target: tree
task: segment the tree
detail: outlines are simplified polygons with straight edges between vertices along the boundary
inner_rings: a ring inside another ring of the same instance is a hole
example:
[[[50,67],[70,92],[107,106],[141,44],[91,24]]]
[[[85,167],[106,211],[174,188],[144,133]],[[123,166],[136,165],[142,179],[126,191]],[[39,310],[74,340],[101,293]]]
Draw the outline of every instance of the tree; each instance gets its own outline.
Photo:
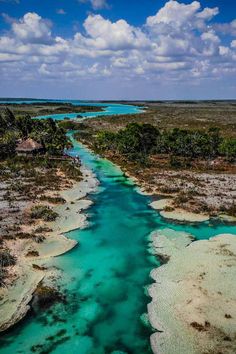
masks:
[[[14,128],[15,126],[15,117],[13,113],[9,108],[5,108],[4,112],[3,113],[3,118],[5,122],[6,129]]]
[[[21,131],[22,137],[27,137],[31,132],[33,128],[33,122],[30,116],[28,115],[24,116],[21,116],[16,118],[15,123],[16,121],[16,128]]]
[[[35,120],[34,123],[32,131],[30,134],[30,137],[39,142],[43,145],[48,153],[54,155],[60,155],[68,144],[68,140],[64,129],[59,127],[56,122],[54,122],[50,117],[49,119],[43,120]]]
[[[103,131],[98,134],[96,138],[96,148],[103,150],[109,150],[107,149],[114,150],[116,147],[116,134],[111,132]]]
[[[17,132],[7,131],[5,134],[0,137],[0,159],[4,159],[15,154],[16,142],[18,137]]]
[[[124,153],[128,155],[132,158],[135,158],[136,154],[140,155],[141,154],[147,157],[154,149],[156,145],[157,139],[160,133],[158,129],[149,124],[142,124],[132,123],[127,125],[125,129],[120,131],[117,135],[117,147],[120,153]]]

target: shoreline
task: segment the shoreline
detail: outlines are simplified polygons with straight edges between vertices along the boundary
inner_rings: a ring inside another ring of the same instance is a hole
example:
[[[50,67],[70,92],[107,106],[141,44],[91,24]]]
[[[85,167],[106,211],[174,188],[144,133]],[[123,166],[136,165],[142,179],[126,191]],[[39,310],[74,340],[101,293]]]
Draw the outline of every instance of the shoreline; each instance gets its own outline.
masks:
[[[167,219],[178,221],[195,222],[203,222],[217,218],[228,223],[236,223],[236,217],[234,209],[235,204],[234,202],[236,195],[236,174],[235,165],[226,165],[221,169],[219,164],[220,160],[215,159],[208,165],[204,165],[203,161],[199,161],[199,166],[195,165],[190,169],[185,168],[181,169],[169,167],[163,163],[163,158],[160,158],[160,164],[159,166],[153,156],[151,158],[152,164],[150,168],[146,168],[127,160],[124,156],[108,151],[99,151],[100,156],[109,160],[121,168],[125,175],[132,179],[136,185],[139,193],[152,197],[154,201],[161,198],[172,198],[172,206],[166,205],[167,209],[160,212],[161,216]],[[88,148],[94,151],[93,143],[89,143],[81,136],[80,138],[83,144]],[[92,135],[101,130],[100,127],[96,130],[88,130]],[[85,124],[89,124],[88,120]]]
[[[165,262],[161,266],[152,270],[151,276],[154,281],[148,290],[152,300],[148,305],[148,315],[150,323],[155,331],[151,336],[151,346],[154,354],[167,354],[171,353],[194,354],[223,352],[228,354],[233,353],[236,347],[234,329],[236,325],[236,288],[233,280],[236,275],[236,240],[235,235],[227,234],[217,235],[211,239],[194,241],[190,234],[169,229],[153,231],[150,236],[153,250],[155,255],[160,257]]]
[[[137,192],[143,195],[151,197],[153,199],[149,205],[160,214],[163,218],[177,222],[198,223],[209,221],[213,218],[228,223],[236,224],[236,217],[228,214],[224,212],[219,212],[213,215],[211,213],[197,212],[193,212],[174,205],[175,194],[164,194],[160,192],[152,191],[147,191],[144,183],[140,182],[138,178],[134,176],[124,167],[115,162],[114,163],[116,164],[124,171],[125,175],[133,181],[137,188]]]
[[[50,276],[56,277],[55,271],[47,267],[47,262],[50,258],[59,256],[69,251],[77,245],[77,241],[67,238],[64,234],[75,229],[86,227],[86,215],[84,211],[91,206],[92,201],[85,198],[88,194],[96,190],[99,183],[94,174],[84,166],[81,166],[82,180],[73,184],[71,188],[60,191],[59,195],[65,199],[65,203],[52,208],[59,214],[55,221],[45,223],[52,230],[47,233],[44,241],[33,246],[38,255],[30,257],[25,255],[32,249],[32,240],[25,240],[21,246],[21,251],[25,254],[21,256],[14,270],[17,275],[10,286],[0,289],[0,332],[3,332],[17,323],[25,316],[29,309],[29,304],[37,287],[42,280],[46,279]]]
[[[160,215],[165,218],[168,219],[176,221],[187,222],[196,223],[201,222],[205,222],[210,220],[210,215],[208,214],[199,213],[199,214],[187,211],[183,209],[179,208],[175,208],[173,205],[173,198],[165,198],[155,201],[151,202],[150,205],[153,209],[159,211]]]
[[[192,235],[171,230],[170,237],[170,243],[166,249],[164,243],[158,245],[156,249],[153,246],[154,255],[158,256],[165,261],[170,261],[174,254],[178,255],[180,260],[182,260],[182,254],[183,250],[198,245],[199,241],[201,246],[199,252],[202,252],[203,256],[201,259],[204,264],[204,260],[208,265],[196,264],[196,269],[200,269],[198,276],[201,278],[203,273],[208,273],[209,269],[209,262],[214,259],[214,252],[226,252],[222,254],[221,261],[218,271],[224,266],[227,272],[226,277],[233,279],[232,272],[228,271],[231,262],[232,250],[227,248],[222,250],[225,243],[228,244],[228,237],[230,237],[230,247],[236,248],[236,239],[234,235],[217,235],[209,240],[195,241]],[[206,320],[201,317],[197,316],[192,319],[186,331],[185,325],[178,322],[178,315],[176,318],[177,331],[174,335],[175,340],[180,349],[177,353],[186,354],[201,354],[205,349],[205,345],[210,350],[212,344],[218,343],[218,339],[224,341],[224,338],[233,338],[233,334],[230,331],[227,326],[222,330],[221,325],[221,321],[214,323],[214,318],[209,320],[206,312]],[[160,336],[164,333],[161,342],[168,341],[171,335],[172,327],[172,321],[162,324],[157,313],[154,317],[155,307],[159,300],[159,295],[158,288],[161,287],[164,294],[162,300],[162,313],[164,320],[170,311],[165,304],[165,300],[167,295],[164,288],[170,284],[169,279],[159,281],[159,269],[161,273],[163,268],[168,264],[152,269],[150,275],[156,283],[150,286],[148,291],[153,300],[148,306],[148,318],[152,327],[159,331],[150,336],[150,342],[154,354],[167,354],[175,352],[175,342],[172,348],[168,347],[166,351],[156,347],[159,346]],[[202,223],[210,220],[211,215],[187,212],[186,210],[178,208],[177,210],[169,212],[163,210],[168,205],[167,201],[171,203],[174,197],[159,195],[163,198],[157,201],[153,201],[150,206],[160,212],[160,215],[167,219],[189,223]],[[108,157],[103,157],[110,161],[120,168],[124,173],[126,177],[131,179],[137,192],[149,196],[156,196],[156,194],[143,191],[138,179],[127,172],[127,170],[118,163],[111,161]],[[198,351],[198,342],[195,341],[196,332],[202,333],[209,332],[209,336],[215,338],[212,341],[208,336],[202,344],[202,351]],[[176,282],[176,287],[182,281],[186,281],[186,293],[197,285],[194,282],[197,279],[193,277],[193,284],[189,287],[189,283],[188,274],[184,280],[185,275],[184,270]],[[225,312],[225,315],[235,317],[227,312],[228,299],[221,304],[221,298],[218,298],[218,307],[210,308],[210,314],[217,311],[218,308]],[[210,289],[205,290],[215,293],[217,293],[217,282],[210,282]],[[192,296],[193,299],[200,299],[204,294],[204,289],[202,295],[200,290],[200,295],[198,290],[197,294]],[[211,246],[218,237],[220,242],[215,249],[211,249]],[[225,215],[224,221],[234,223],[236,220]],[[209,244],[209,255],[204,255],[204,247]],[[224,293],[228,288],[223,286],[222,293],[224,297],[228,295]],[[178,314],[182,311],[177,299]],[[174,235],[182,233],[184,237],[173,237]],[[215,297],[208,302],[209,306],[215,301]],[[211,272],[208,277],[211,278],[217,272],[215,269],[215,273]],[[83,143],[93,154],[92,148]],[[183,267],[188,272],[187,264],[184,263]],[[187,340],[183,339],[183,333],[186,333]],[[228,323],[231,321],[225,321],[223,326]],[[192,258],[190,254],[189,260],[190,264]],[[190,300],[195,306],[195,300]],[[224,261],[230,263],[225,266]],[[236,311],[232,305],[232,312]],[[197,300],[197,305],[202,305]],[[173,288],[170,286],[170,294]],[[206,302],[204,297],[202,303]],[[168,249],[169,248],[168,252],[162,252]],[[210,322],[210,329],[207,327]],[[216,270],[218,264],[216,260]],[[186,307],[185,302],[182,307]],[[233,351],[226,352],[231,354]],[[179,268],[182,268],[180,263]],[[169,308],[172,308],[171,303]],[[207,324],[205,329],[205,322]],[[226,339],[226,345],[228,344]],[[194,327],[196,325],[197,329]]]

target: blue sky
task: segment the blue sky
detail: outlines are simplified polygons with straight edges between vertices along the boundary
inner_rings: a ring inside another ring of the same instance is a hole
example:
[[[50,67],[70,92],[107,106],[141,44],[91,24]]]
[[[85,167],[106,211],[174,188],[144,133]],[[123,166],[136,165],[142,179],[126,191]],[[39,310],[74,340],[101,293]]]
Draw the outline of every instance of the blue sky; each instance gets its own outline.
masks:
[[[195,99],[236,98],[236,2],[229,0],[201,0],[197,1],[173,0],[56,0],[45,1],[35,0],[0,0],[0,73],[1,77],[0,96],[7,97],[35,97],[89,99]]]

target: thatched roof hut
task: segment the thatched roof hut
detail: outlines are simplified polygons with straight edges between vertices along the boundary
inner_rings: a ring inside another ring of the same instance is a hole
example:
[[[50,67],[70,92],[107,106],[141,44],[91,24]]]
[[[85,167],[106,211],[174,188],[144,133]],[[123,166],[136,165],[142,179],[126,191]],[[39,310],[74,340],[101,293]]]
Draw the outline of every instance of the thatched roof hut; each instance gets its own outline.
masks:
[[[30,138],[27,139],[19,143],[16,148],[16,152],[19,154],[32,154],[39,153],[44,151],[44,147],[41,144]]]

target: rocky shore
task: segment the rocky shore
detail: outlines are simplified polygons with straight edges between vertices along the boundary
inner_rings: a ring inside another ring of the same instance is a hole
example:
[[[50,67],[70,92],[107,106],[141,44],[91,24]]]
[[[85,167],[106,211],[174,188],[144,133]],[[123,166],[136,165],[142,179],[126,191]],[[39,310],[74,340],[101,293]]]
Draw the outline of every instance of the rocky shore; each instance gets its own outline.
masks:
[[[151,337],[151,344],[154,354],[168,354],[172,353],[181,354],[233,354],[236,350],[236,290],[235,286],[236,266],[236,239],[234,235],[219,235],[208,240],[200,241],[193,241],[192,235],[167,229],[151,233],[153,252],[166,263],[151,272],[151,276],[155,282],[148,290],[152,300],[148,307],[149,321],[156,332]]]
[[[0,287],[0,331],[4,331],[23,318],[29,309],[29,303],[38,285],[42,280],[46,282],[59,276],[60,272],[47,266],[47,261],[68,251],[76,245],[76,241],[67,238],[64,234],[75,229],[85,227],[86,223],[86,216],[83,211],[90,206],[92,202],[86,198],[87,194],[96,190],[98,182],[92,172],[83,167],[80,168],[82,175],[81,180],[77,182],[70,181],[70,188],[65,184],[59,192],[55,191],[48,191],[50,195],[50,202],[47,203],[52,209],[56,213],[57,217],[55,221],[36,220],[25,226],[23,220],[20,225],[21,231],[24,230],[24,235],[31,233],[34,234],[34,230],[40,230],[41,242],[36,242],[35,238],[29,237],[23,238],[9,238],[3,245],[9,249],[16,259],[16,263],[10,267],[4,286]],[[32,202],[23,203],[23,212],[28,213]],[[51,202],[55,196],[64,201],[56,205]],[[33,203],[34,207],[40,204],[38,200]],[[7,203],[3,200],[1,204]],[[20,206],[18,200],[18,207]]]

